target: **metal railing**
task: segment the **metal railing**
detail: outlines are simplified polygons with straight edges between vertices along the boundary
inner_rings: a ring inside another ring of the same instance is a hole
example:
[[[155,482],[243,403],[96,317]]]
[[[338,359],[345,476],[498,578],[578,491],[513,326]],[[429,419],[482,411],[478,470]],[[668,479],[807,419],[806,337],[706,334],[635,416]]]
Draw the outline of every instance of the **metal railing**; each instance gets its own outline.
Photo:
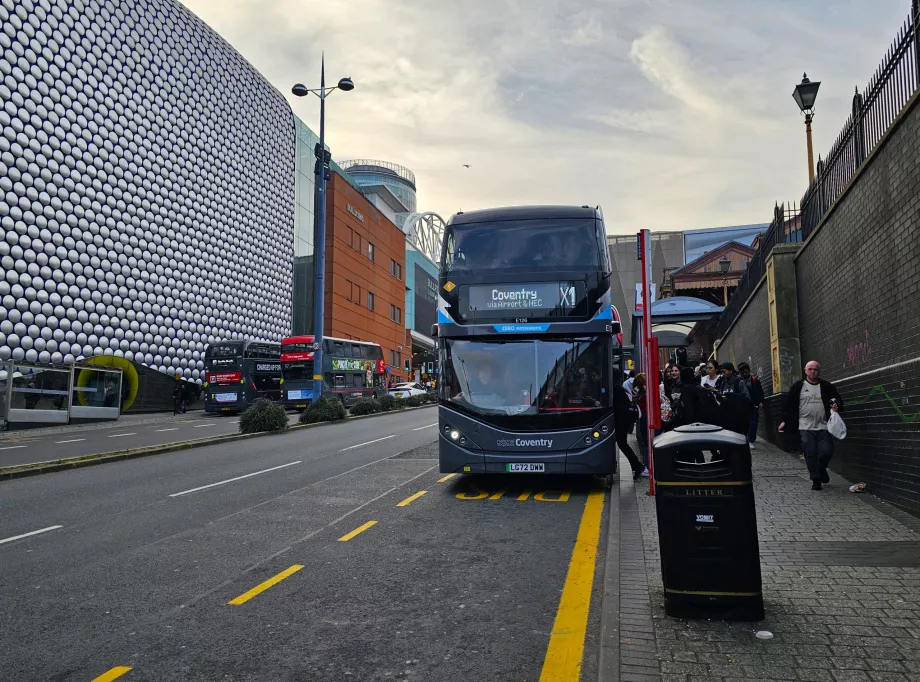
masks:
[[[857,90],[853,97],[852,112],[825,158],[818,161],[814,180],[806,190],[800,202],[775,206],[773,222],[763,235],[746,272],[720,318],[717,335],[723,338],[766,271],[766,260],[775,244],[800,242],[806,240],[841,195],[858,171],[882,140],[920,84],[920,0],[913,0],[911,13],[902,26],[884,58],[862,93]]]

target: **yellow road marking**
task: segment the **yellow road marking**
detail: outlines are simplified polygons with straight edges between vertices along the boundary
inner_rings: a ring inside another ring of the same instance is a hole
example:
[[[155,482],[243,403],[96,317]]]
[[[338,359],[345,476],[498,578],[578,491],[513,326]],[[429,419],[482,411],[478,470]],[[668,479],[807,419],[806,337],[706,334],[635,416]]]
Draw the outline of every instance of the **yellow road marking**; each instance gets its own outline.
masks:
[[[588,619],[603,506],[604,491],[592,491],[588,497],[582,517],[541,674],[539,682],[576,682],[580,679],[585,637]]]
[[[447,481],[451,479],[457,475],[456,473],[451,473],[444,476],[437,481],[438,483],[442,483]]]
[[[486,499],[490,493],[482,490],[474,486],[471,486],[471,492],[460,492],[456,494],[456,498],[462,500],[479,500]]]
[[[428,491],[420,491],[407,498],[396,505],[398,507],[404,507],[409,505],[410,503],[426,494]]]
[[[123,666],[119,666],[113,668],[92,680],[92,682],[110,682],[122,676],[133,669],[131,667]]]
[[[534,499],[541,502],[566,502],[570,499],[571,491],[546,491],[534,494]],[[547,498],[546,495],[558,495],[558,498]]]
[[[305,567],[302,565],[294,565],[278,574],[232,600],[227,604],[232,605],[239,605],[243,604],[259,594],[285,579]]]
[[[507,491],[506,489],[502,489],[488,498],[490,500],[499,500]]]
[[[338,539],[339,542],[346,542],[377,524],[377,521],[370,521],[366,523],[347,534]]]
[[[531,491],[529,490],[525,490],[517,497],[517,501],[527,501],[531,495]]]

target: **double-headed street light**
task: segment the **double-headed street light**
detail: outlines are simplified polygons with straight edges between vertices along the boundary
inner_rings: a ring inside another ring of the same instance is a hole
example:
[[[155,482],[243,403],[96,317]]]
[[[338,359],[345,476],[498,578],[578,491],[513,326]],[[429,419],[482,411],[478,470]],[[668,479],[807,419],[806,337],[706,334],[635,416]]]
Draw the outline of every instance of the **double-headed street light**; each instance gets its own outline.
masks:
[[[314,338],[313,349],[314,353],[312,402],[317,402],[322,395],[323,383],[323,356],[322,349],[324,318],[325,229],[326,211],[326,180],[331,176],[328,166],[332,156],[325,150],[324,131],[325,98],[335,90],[352,91],[355,83],[349,78],[341,78],[336,86],[325,87],[324,55],[321,66],[321,84],[319,88],[311,89],[299,83],[292,86],[292,92],[295,96],[304,97],[311,93],[316,95],[321,99],[320,118],[320,140],[315,150],[316,161],[315,172],[317,177],[318,203],[316,210],[316,223],[314,245],[315,252],[314,309]]]
[[[814,113],[814,105],[820,84],[820,82],[813,82],[808,79],[807,74],[803,74],[803,79],[801,83],[796,86],[792,95],[805,117],[809,179],[809,183],[814,182],[814,165],[812,139],[812,130],[811,125]]]

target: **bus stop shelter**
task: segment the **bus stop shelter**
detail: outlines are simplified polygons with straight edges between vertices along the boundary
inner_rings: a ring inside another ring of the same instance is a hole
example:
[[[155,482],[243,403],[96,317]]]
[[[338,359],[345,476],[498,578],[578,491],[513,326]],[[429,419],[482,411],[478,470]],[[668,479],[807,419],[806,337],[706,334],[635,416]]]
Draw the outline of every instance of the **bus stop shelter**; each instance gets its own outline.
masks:
[[[652,335],[657,338],[660,349],[687,347],[693,342],[695,332],[700,324],[716,320],[725,308],[699,298],[675,296],[654,301],[651,305],[651,315]],[[642,330],[642,310],[635,310],[632,317],[632,339],[643,339]],[[635,353],[634,365],[638,373],[644,371],[642,353]],[[637,340],[636,347],[641,347]]]

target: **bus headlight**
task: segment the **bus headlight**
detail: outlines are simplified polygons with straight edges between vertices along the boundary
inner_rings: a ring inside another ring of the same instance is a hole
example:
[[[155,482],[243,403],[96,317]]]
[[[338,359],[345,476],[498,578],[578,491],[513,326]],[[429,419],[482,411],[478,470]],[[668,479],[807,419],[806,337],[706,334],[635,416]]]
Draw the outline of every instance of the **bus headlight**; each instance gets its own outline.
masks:
[[[450,431],[449,435],[451,439],[455,441],[459,440],[460,436],[460,432],[455,429]]]
[[[601,428],[601,432],[606,435],[607,434],[609,433],[609,428],[607,425],[603,425]]]

